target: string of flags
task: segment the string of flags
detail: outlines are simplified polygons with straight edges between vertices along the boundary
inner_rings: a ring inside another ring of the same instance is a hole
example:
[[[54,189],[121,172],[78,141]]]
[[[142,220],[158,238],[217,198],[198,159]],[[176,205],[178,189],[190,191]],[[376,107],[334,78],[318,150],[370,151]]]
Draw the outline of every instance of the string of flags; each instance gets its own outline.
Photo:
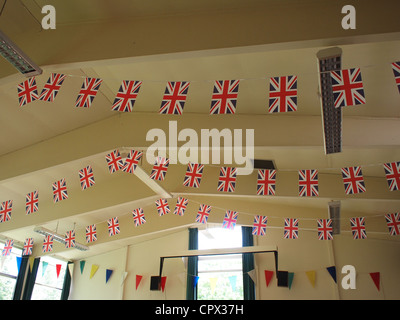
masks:
[[[352,68],[336,71],[331,71],[332,87],[335,108],[362,104],[366,103],[363,83],[360,68]],[[269,82],[268,113],[281,113],[297,111],[297,82],[298,78],[295,74],[290,76],[270,77]],[[19,105],[21,107],[36,100],[54,102],[67,76],[67,74],[51,73],[40,94],[34,76],[17,85],[17,90]],[[235,80],[216,80],[214,83],[209,111],[210,114],[235,114],[239,89],[240,78]],[[189,90],[190,81],[168,81],[161,102],[159,114],[168,114],[182,115]],[[111,110],[121,112],[132,112],[143,82],[136,80],[123,80],[115,97]],[[75,107],[80,108],[90,108],[103,81],[102,79],[86,77],[76,98]],[[392,62],[391,66],[394,74],[395,83],[400,93],[400,62]]]

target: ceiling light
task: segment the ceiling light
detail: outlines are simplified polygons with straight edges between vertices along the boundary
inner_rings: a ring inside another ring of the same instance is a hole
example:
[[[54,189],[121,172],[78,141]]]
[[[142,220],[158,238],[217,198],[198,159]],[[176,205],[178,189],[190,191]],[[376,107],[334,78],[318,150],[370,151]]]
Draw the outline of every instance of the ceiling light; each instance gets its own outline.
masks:
[[[10,63],[21,73],[27,77],[38,75],[42,73],[42,70],[15,44],[3,33],[0,30],[0,54]]]
[[[65,244],[65,238],[64,236],[47,229],[42,227],[36,227],[35,226],[34,231],[45,236],[53,236],[53,240],[59,242],[63,244]],[[75,244],[74,248],[82,251],[86,251],[89,250],[89,247],[84,245],[77,242],[75,242]]]

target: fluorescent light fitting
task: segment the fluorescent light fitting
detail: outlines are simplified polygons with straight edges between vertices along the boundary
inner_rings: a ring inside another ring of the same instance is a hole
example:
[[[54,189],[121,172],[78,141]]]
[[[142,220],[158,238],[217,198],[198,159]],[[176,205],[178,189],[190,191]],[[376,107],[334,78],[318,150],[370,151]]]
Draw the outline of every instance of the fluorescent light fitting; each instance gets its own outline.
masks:
[[[42,69],[33,62],[22,50],[7,37],[4,33],[0,31],[0,54],[10,63],[21,73],[27,77],[30,77],[42,74]]]
[[[63,244],[65,244],[65,238],[64,236],[47,229],[42,227],[36,227],[35,226],[34,231],[42,235],[47,236],[53,236],[53,240]],[[74,248],[82,251],[86,251],[89,250],[89,247],[77,242],[75,242],[75,244]]]

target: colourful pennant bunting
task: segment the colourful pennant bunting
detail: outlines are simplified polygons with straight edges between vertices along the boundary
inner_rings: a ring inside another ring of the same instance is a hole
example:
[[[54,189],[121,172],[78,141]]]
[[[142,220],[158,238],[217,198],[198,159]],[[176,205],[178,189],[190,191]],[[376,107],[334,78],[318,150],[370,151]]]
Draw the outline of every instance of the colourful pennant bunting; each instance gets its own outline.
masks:
[[[90,279],[92,279],[92,278],[96,273],[99,268],[99,266],[95,264],[93,264],[91,268],[90,275]]]
[[[142,275],[136,275],[136,290],[137,290],[140,283],[143,277]]]
[[[308,278],[312,286],[315,287],[316,276],[316,272],[313,270],[309,271],[306,271],[307,278]]]
[[[274,272],[275,271],[265,270],[264,269],[266,284],[267,288],[268,287],[273,276]]]
[[[371,272],[373,273],[369,273],[369,274],[375,285],[379,292],[380,290],[380,272]]]
[[[106,283],[108,282],[113,272],[113,270],[111,269],[106,269]]]
[[[336,272],[336,268],[335,266],[331,266],[326,268],[329,273],[335,282],[336,283],[337,283]]]

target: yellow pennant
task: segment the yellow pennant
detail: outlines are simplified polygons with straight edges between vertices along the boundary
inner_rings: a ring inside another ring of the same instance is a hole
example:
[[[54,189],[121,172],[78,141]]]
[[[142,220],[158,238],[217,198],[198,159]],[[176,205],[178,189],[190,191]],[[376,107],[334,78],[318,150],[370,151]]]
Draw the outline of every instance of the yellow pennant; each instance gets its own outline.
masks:
[[[315,271],[306,271],[306,274],[312,286],[315,287],[316,273]]]
[[[90,274],[90,279],[94,276],[97,271],[99,267],[98,265],[92,265],[91,271]]]

